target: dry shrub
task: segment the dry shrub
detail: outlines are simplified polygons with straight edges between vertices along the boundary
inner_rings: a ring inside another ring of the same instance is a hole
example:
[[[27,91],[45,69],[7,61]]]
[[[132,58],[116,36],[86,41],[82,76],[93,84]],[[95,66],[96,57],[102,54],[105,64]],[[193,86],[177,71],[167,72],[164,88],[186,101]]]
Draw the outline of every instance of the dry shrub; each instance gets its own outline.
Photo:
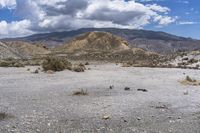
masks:
[[[6,112],[0,112],[0,121],[5,119],[8,115],[7,116]]]
[[[122,66],[123,67],[129,67],[133,66],[133,63],[131,62],[125,62],[127,63],[123,63]]]
[[[64,58],[54,57],[47,57],[45,61],[43,62],[42,66],[44,71],[52,70],[53,71],[62,71],[66,69],[72,70],[71,69],[72,64]]]
[[[89,62],[86,62],[85,65],[89,65]]]
[[[186,85],[199,86],[200,84],[200,80],[193,79],[188,76],[187,75],[185,79],[180,81],[181,84]]]
[[[88,93],[87,90],[85,90],[81,89],[81,90],[73,92],[73,95],[79,96],[82,95],[84,96],[89,94]]]
[[[196,80],[194,80],[188,76],[187,75],[185,80],[189,82],[196,82]]]
[[[81,63],[79,64],[75,64],[73,67],[73,71],[78,72],[84,72],[86,69],[85,65]]]
[[[24,67],[25,65],[19,60],[9,60],[3,61],[4,60],[0,61],[0,67]]]

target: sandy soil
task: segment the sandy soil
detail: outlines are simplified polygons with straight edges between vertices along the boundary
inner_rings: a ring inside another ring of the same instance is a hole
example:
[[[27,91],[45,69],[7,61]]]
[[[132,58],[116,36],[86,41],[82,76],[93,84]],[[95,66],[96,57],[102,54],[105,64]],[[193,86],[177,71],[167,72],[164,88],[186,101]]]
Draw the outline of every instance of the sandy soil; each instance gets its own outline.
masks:
[[[33,74],[26,68],[31,68],[31,72],[35,70],[35,67],[18,68],[0,68],[0,111],[5,111],[8,115],[8,117],[0,121],[0,133],[12,132],[17,133],[171,133],[200,133],[200,86],[184,86],[177,81],[183,79],[188,75],[196,79],[200,78],[200,71],[196,70],[148,68],[125,68],[111,64],[105,64],[101,65],[93,65],[87,66],[92,69],[82,73],[76,73],[67,70],[53,74],[46,74],[42,72],[38,74]],[[81,89],[87,90],[89,94],[86,96],[72,96],[73,92]],[[137,91],[137,89],[146,89],[148,92]],[[125,91],[124,87],[130,87],[130,91]],[[114,89],[109,89],[109,85],[114,85]],[[101,119],[106,116],[108,120]]]

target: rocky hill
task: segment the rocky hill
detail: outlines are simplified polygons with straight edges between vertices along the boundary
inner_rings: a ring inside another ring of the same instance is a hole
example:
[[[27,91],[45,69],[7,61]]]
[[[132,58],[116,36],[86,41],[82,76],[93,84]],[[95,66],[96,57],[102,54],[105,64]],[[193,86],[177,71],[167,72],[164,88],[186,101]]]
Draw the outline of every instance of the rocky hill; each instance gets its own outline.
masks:
[[[57,47],[53,49],[52,53],[59,55],[66,56],[71,59],[76,60],[93,60],[97,61],[102,60],[100,61],[123,62],[131,62],[131,64],[142,64],[142,66],[151,64],[152,65],[156,63],[158,58],[160,55],[155,53],[146,51],[140,48],[132,47],[130,47],[129,43],[124,39],[118,36],[105,32],[91,32],[83,34],[82,34],[78,36],[70,41],[67,42],[63,45]]]
[[[59,46],[56,48],[54,49],[58,52],[63,53],[76,53],[76,54],[81,52],[85,53],[86,52],[109,52],[109,53],[121,51],[130,49],[128,45],[128,42],[120,37],[112,35],[112,34],[104,32],[91,32],[83,34],[82,34],[68,42],[63,45]]]
[[[191,68],[200,69],[200,51],[193,51],[189,52],[181,52],[176,54],[178,55],[176,55],[170,60],[166,62],[165,63],[165,64],[177,67],[186,68]]]
[[[167,54],[172,53],[179,51],[188,51],[199,50],[200,48],[200,41],[195,39],[180,37],[166,33],[162,32],[151,31],[143,30],[135,30],[125,29],[105,28],[84,28],[86,29],[81,29],[72,31],[58,32],[43,34],[38,34],[22,38],[18,38],[12,39],[10,40],[24,40],[34,42],[40,42],[45,44],[51,47],[54,47],[58,45],[62,45],[64,42],[68,41],[77,36],[84,33],[88,32],[99,31],[108,32],[126,39],[131,47],[138,47],[149,51],[156,52],[163,54]],[[11,39],[6,39],[9,40]]]
[[[0,59],[14,58],[15,59],[24,59],[31,58],[35,56],[39,56],[49,54],[50,52],[49,50],[45,48],[40,45],[34,45],[30,43],[23,41],[8,41],[6,42],[0,42]]]
[[[17,59],[21,58],[21,54],[10,47],[5,44],[6,43],[0,42],[0,59],[13,58]]]

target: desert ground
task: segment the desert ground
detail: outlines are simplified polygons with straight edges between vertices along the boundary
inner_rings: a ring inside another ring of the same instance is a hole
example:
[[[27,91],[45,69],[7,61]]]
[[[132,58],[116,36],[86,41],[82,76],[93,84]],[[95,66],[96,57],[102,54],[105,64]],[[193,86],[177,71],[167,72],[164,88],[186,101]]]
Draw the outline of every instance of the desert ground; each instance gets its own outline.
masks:
[[[200,133],[200,86],[189,86],[180,84],[179,80],[183,79],[188,75],[196,79],[200,78],[200,70],[159,68],[144,68],[124,67],[123,66],[109,63],[106,64],[92,64],[86,67],[91,69],[81,73],[78,73],[66,70],[61,72],[57,72],[53,74],[49,74],[42,72],[35,74],[31,73],[38,67],[34,66],[22,68],[0,68],[0,112],[6,112],[6,118],[0,118],[0,132],[3,133]],[[73,93],[82,89],[82,90],[87,91],[88,95],[73,95]],[[124,90],[127,86],[131,90]],[[138,89],[144,90],[146,91],[138,91]],[[30,71],[26,70],[30,67]]]

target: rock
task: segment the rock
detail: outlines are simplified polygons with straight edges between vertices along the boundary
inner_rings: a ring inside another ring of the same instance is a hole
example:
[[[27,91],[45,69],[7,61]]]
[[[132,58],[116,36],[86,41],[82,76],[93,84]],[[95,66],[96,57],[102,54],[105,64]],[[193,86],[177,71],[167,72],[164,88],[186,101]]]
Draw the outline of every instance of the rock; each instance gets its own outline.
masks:
[[[73,71],[78,72],[84,72],[86,70],[82,67],[78,66],[76,67],[75,68],[74,66]]]
[[[148,90],[144,89],[137,89],[137,91],[148,92]]]
[[[45,73],[50,74],[54,74],[55,72],[51,70],[49,70]]]
[[[86,62],[85,65],[89,65],[89,62]]]
[[[108,88],[113,89],[114,89],[114,85],[112,85]]]
[[[110,116],[109,115],[105,115],[101,118],[105,120],[106,120],[110,118]]]
[[[30,68],[28,68],[27,71],[30,71]]]
[[[86,69],[84,64],[80,63],[81,64],[75,64],[73,68],[73,71],[78,72],[84,72]]]
[[[169,108],[165,105],[160,105],[162,106],[157,106],[154,108],[159,109],[167,109]]]
[[[137,120],[141,120],[141,118],[139,117],[137,117]]]
[[[180,115],[178,118],[179,119],[181,119]]]
[[[36,74],[40,73],[39,72],[39,70],[37,69],[33,72]]]
[[[190,93],[188,91],[184,91],[183,93],[184,95],[188,95]]]
[[[125,87],[124,90],[129,91],[130,89],[130,87]]]
[[[126,122],[128,121],[124,119],[124,122]]]

